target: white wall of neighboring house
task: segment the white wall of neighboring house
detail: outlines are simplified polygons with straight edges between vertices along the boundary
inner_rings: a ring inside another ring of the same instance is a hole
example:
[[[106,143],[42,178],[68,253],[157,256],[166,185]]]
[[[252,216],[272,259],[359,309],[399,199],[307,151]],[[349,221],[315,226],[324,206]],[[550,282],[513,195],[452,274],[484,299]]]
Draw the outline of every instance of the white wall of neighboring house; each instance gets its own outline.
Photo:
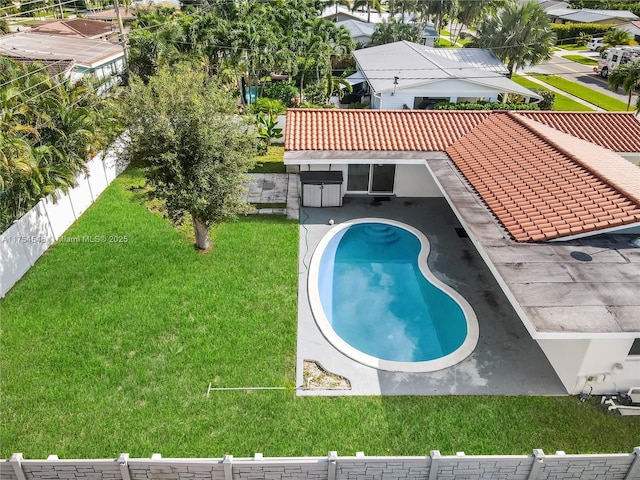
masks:
[[[569,394],[579,394],[583,392],[597,394],[605,394],[614,391],[626,391],[630,388],[640,386],[640,355],[628,356],[634,338],[616,338],[612,339],[598,338],[591,339],[537,339],[538,343],[549,360]]]
[[[402,109],[405,104],[409,109],[413,109],[414,101],[415,97],[447,98],[452,102],[457,102],[459,98],[466,101],[471,100],[483,99],[489,101],[496,101],[500,92],[490,88],[459,80],[453,79],[405,89],[401,88],[397,88],[395,92],[382,92],[380,102],[374,105],[374,97],[377,95],[372,95],[372,108],[385,109]]]
[[[119,55],[112,56],[90,66],[80,64],[76,64],[71,74],[73,80],[79,80],[85,75],[94,74],[99,79],[114,77],[124,72],[124,54],[117,54]],[[110,81],[100,89],[108,88],[112,86],[112,82]]]

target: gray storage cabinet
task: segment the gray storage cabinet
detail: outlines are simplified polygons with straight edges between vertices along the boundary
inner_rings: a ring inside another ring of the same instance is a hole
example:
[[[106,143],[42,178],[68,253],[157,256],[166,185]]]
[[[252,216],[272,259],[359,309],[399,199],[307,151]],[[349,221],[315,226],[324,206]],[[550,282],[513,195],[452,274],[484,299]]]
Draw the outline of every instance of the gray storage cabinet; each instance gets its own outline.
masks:
[[[307,207],[329,207],[342,206],[342,189],[343,175],[342,171],[314,171],[310,172],[300,172],[300,180],[302,187],[302,206]]]

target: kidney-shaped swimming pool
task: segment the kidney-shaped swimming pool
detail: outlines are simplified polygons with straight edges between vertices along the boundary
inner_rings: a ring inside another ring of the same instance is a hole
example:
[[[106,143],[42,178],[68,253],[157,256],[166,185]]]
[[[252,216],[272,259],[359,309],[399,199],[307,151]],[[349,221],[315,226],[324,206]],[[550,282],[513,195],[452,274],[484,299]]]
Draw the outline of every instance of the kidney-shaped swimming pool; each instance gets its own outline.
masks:
[[[315,251],[310,265],[308,286],[311,309],[317,324],[325,337],[340,351],[351,358],[366,365],[385,370],[411,372],[427,372],[446,368],[461,361],[472,353],[478,341],[479,330],[476,316],[472,308],[460,294],[436,278],[428,267],[429,242],[423,234],[411,226],[390,220],[364,219],[338,225],[324,236]]]

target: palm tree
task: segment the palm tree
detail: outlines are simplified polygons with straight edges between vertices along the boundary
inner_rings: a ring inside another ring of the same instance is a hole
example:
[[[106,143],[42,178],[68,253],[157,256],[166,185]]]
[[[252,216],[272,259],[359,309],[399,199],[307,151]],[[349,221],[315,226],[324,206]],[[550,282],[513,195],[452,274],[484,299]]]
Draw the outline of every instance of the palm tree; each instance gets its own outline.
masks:
[[[455,18],[457,22],[457,28],[452,26],[450,42],[454,45],[460,37],[463,26],[471,26],[485,16],[495,14],[498,9],[506,4],[506,0],[457,0],[455,11]]]
[[[627,30],[619,29],[612,29],[605,34],[603,40],[604,45],[603,49],[614,47],[618,45],[630,45],[633,41],[633,37]]]
[[[367,23],[370,23],[371,11],[373,7],[378,13],[382,13],[382,4],[380,0],[355,0],[352,7],[352,11],[355,11],[362,7],[365,7],[367,14]]]
[[[555,44],[555,35],[551,29],[549,19],[546,13],[535,0],[530,0],[525,3],[511,1],[495,13],[479,23],[474,40],[465,46],[470,47],[487,48],[492,50],[496,56],[506,64],[509,72],[508,76],[511,77],[514,71],[525,65],[535,65],[550,58],[552,49]]]
[[[621,65],[610,73],[608,77],[608,85],[611,91],[617,91],[619,86],[621,86],[625,94],[628,94],[627,112],[629,109],[631,104],[631,100],[634,89],[639,86],[640,76],[640,60],[637,60]]]
[[[403,40],[411,42],[420,42],[422,33],[418,25],[401,23],[392,18],[391,21],[378,23],[371,39],[371,46],[396,42]]]
[[[335,12],[334,21],[337,21],[338,18],[339,8],[340,5],[347,6],[345,7],[350,8],[350,0],[324,0],[322,3],[323,6],[327,7],[331,6],[335,6]]]

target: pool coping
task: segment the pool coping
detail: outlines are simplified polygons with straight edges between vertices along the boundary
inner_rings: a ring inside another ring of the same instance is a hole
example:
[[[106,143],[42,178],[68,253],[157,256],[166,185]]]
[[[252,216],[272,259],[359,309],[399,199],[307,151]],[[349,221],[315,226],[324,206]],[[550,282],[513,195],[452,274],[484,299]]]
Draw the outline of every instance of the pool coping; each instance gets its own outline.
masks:
[[[444,369],[460,363],[471,355],[476,348],[479,338],[479,325],[475,312],[467,300],[453,288],[438,279],[429,268],[427,262],[430,251],[430,244],[426,235],[415,227],[399,221],[386,218],[360,218],[339,223],[332,228],[322,238],[314,250],[309,267],[307,282],[307,293],[312,315],[317,326],[322,334],[329,343],[346,356],[366,366],[391,372],[412,373],[428,373]],[[418,238],[421,246],[418,256],[418,266],[423,276],[437,288],[452,298],[460,307],[464,313],[467,326],[467,335],[464,342],[456,350],[440,358],[421,362],[404,362],[384,360],[367,354],[350,345],[337,334],[327,319],[321,304],[318,283],[318,275],[320,260],[328,244],[336,235],[353,225],[371,223],[389,224],[408,231]]]

